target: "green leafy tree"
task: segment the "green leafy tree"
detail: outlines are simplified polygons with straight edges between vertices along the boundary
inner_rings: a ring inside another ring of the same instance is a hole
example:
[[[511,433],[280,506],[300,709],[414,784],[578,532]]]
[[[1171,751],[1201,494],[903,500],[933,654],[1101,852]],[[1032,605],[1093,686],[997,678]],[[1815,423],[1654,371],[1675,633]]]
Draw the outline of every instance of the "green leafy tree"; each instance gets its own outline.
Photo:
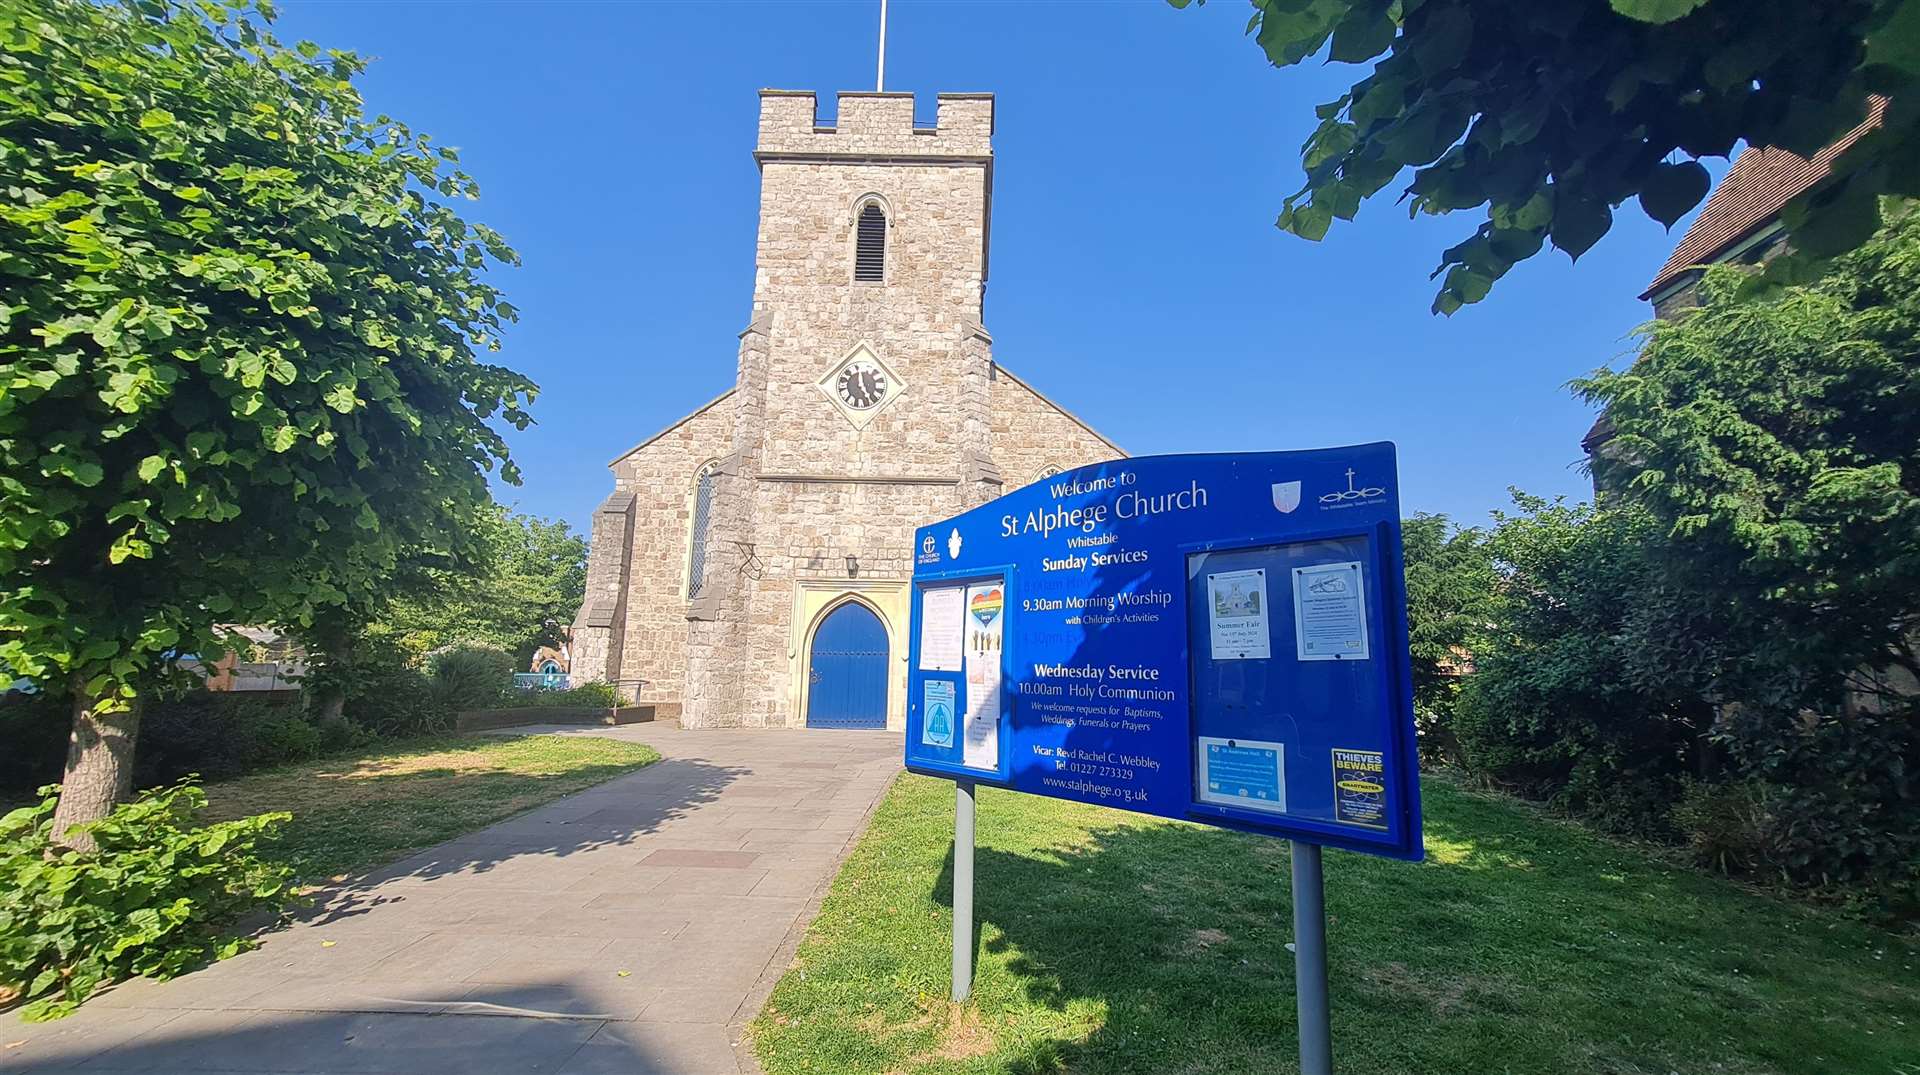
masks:
[[[276,42],[266,5],[148,0],[0,0],[0,307],[0,662],[72,702],[73,738],[54,832],[103,816],[127,793],[141,697],[164,677],[175,654],[213,649],[217,623],[305,623],[331,609],[363,607],[408,550],[456,547],[468,520],[488,503],[487,470],[517,480],[494,420],[522,427],[534,386],[508,369],[480,361],[514,311],[481,277],[490,264],[517,260],[495,232],[463,221],[447,202],[478,195],[453,153],[386,116],[367,117],[351,81],[365,65],[350,53]]]
[[[1475,639],[1488,628],[1497,577],[1484,532],[1471,528],[1454,528],[1445,515],[1419,513],[1403,521],[1402,528],[1414,697],[1424,753],[1432,760],[1457,760],[1458,754],[1451,718],[1464,673],[1471,667]]]
[[[1877,226],[1878,194],[1920,195],[1920,0],[1256,0],[1248,29],[1273,65],[1290,67],[1324,51],[1331,60],[1373,66],[1347,93],[1318,107],[1319,125],[1301,149],[1306,185],[1287,199],[1277,225],[1305,239],[1321,240],[1334,219],[1352,220],[1363,201],[1412,168],[1404,196],[1413,214],[1485,209],[1485,220],[1472,235],[1444,252],[1435,276],[1444,278],[1433,309],[1444,314],[1481,299],[1506,271],[1550,243],[1576,259],[1609,231],[1615,210],[1634,197],[1649,216],[1669,226],[1707,195],[1711,178],[1699,158],[1729,155],[1740,142],[1811,155],[1864,120],[1871,93],[1893,99],[1883,124],[1836,160],[1832,178],[1791,203],[1785,214],[1799,256],[1777,266],[1783,278],[1864,241]]]
[[[392,600],[368,634],[371,643],[396,648],[406,659],[417,660],[427,652],[458,643],[497,647],[511,654],[517,667],[525,664],[537,647],[558,642],[558,628],[569,622],[585,596],[588,544],[565,523],[494,508],[475,519],[473,560],[462,567],[429,568]]]
[[[365,702],[368,691],[393,693],[392,684],[419,669],[429,654],[451,646],[474,645],[502,650],[514,667],[523,667],[538,646],[555,644],[585,595],[587,543],[564,523],[510,512],[496,504],[473,513],[457,545],[439,550],[415,549],[403,554],[380,590],[366,593],[364,601],[322,609],[306,622],[287,625],[305,643],[310,663],[303,685],[311,701],[310,711],[317,722],[342,732],[352,698]],[[384,709],[395,700],[382,699]]]
[[[1720,715],[1713,736],[1738,774],[1761,781],[1768,807],[1754,847],[1739,857],[1772,865],[1796,878],[1920,893],[1920,422],[1920,209],[1890,202],[1887,226],[1812,284],[1750,296],[1741,269],[1717,266],[1704,277],[1701,307],[1645,329],[1646,346],[1632,367],[1576,382],[1587,399],[1606,405],[1617,434],[1594,463],[1596,479],[1615,499],[1648,513],[1661,529],[1649,549],[1668,584],[1697,593],[1720,626],[1719,644],[1700,648],[1698,673],[1673,654],[1657,658],[1676,674],[1706,675]]]
[[[1554,803],[1612,829],[1657,836],[1669,833],[1667,814],[1695,766],[1713,715],[1697,679],[1673,672],[1684,667],[1685,655],[1673,653],[1666,639],[1699,646],[1722,636],[1713,626],[1687,621],[1699,602],[1691,595],[1665,587],[1647,550],[1659,529],[1645,511],[1553,502],[1515,492],[1516,512],[1498,514],[1486,545],[1499,576],[1488,624],[1474,647],[1475,670],[1464,682],[1455,713],[1455,729],[1467,768],[1494,782]]]
[[[1702,305],[1674,321],[1656,321],[1643,329],[1646,345],[1632,366],[1575,382],[1585,399],[1605,406],[1617,435],[1593,462],[1597,482],[1651,511],[1670,537],[1668,572],[1714,592],[1745,638],[1719,671],[1722,677],[1775,690],[1781,705],[1832,707],[1862,692],[1899,705],[1920,675],[1920,370],[1920,210],[1891,206],[1890,224],[1816,283],[1754,298],[1741,293],[1747,273],[1731,266],[1711,268],[1701,286]]]
[[[1455,726],[1470,769],[1620,829],[1687,838],[1709,858],[1807,886],[1874,894],[1895,909],[1920,895],[1920,503],[1920,209],[1890,202],[1885,227],[1811,284],[1751,293],[1748,270],[1717,266],[1704,275],[1700,307],[1643,328],[1646,346],[1631,367],[1575,382],[1587,400],[1605,405],[1617,433],[1593,461],[1600,507],[1571,508],[1523,499],[1520,513],[1501,519],[1487,540],[1500,576],[1490,622],[1455,710]]]

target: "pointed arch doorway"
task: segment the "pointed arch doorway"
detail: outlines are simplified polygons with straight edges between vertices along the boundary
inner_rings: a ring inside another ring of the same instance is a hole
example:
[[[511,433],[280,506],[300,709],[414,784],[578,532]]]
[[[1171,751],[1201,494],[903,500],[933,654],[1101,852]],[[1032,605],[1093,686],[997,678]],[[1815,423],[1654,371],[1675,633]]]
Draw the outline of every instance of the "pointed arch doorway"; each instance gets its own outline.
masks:
[[[815,630],[809,649],[806,723],[808,727],[883,729],[886,725],[888,693],[888,637],[886,627],[875,612],[858,600],[847,599],[828,611]]]

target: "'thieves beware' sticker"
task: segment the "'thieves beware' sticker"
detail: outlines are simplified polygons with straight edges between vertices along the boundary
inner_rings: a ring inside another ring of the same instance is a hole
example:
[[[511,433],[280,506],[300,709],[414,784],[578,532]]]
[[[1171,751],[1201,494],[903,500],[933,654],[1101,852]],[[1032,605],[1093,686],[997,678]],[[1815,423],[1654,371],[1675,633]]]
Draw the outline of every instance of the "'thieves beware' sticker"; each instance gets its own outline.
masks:
[[[1388,828],[1386,816],[1384,758],[1383,752],[1341,749],[1331,750],[1334,790],[1334,819],[1342,823],[1381,829]]]

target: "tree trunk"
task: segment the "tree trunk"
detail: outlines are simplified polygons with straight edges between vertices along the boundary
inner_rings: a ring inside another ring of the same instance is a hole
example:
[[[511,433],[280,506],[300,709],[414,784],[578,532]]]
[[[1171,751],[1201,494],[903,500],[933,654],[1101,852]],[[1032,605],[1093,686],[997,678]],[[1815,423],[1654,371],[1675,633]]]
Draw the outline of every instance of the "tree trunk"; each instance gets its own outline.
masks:
[[[317,725],[324,729],[338,729],[345,724],[344,710],[348,681],[352,671],[353,641],[351,632],[337,623],[327,623],[315,630],[312,638],[317,651],[308,655],[310,670],[317,666],[321,673],[312,695],[312,715]]]
[[[336,683],[318,692],[315,702],[313,713],[316,724],[322,728],[335,728],[344,724],[345,690]]]
[[[72,703],[73,720],[63,783],[52,826],[56,844],[84,851],[98,850],[91,835],[84,833],[67,834],[70,826],[106,817],[131,791],[135,745],[141,713],[141,700],[137,697],[126,711],[100,713],[101,700],[92,697],[76,683]]]

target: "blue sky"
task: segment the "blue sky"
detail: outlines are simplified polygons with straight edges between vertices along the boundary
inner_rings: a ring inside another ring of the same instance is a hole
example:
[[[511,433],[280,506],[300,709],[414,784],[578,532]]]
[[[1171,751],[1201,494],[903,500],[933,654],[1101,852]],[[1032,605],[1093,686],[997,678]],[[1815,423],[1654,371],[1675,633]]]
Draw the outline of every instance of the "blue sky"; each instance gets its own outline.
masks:
[[[1316,245],[1271,227],[1284,196],[1299,185],[1298,147],[1314,123],[1312,105],[1340,94],[1364,69],[1317,63],[1276,71],[1242,33],[1248,9],[1226,0],[1180,12],[1160,3],[892,2],[887,89],[915,92],[929,117],[935,92],[988,91],[997,94],[992,272],[984,312],[999,361],[1135,454],[1309,448],[1389,438],[1400,445],[1402,506],[1475,522],[1508,503],[1507,489],[1585,497],[1578,442],[1593,417],[1562,385],[1621,356],[1649,309],[1636,298],[1677,238],[1627,204],[1611,233],[1576,265],[1551,250],[1514,270],[1484,302],[1447,319],[1428,314],[1438,254],[1479,223],[1471,214],[1409,220],[1393,187]],[[469,215],[506,233],[525,263],[495,276],[522,314],[501,357],[542,384],[535,427],[510,439],[526,483],[498,494],[521,510],[583,524],[612,485],[604,463],[729,387],[752,290],[758,180],[752,157],[759,87],[817,90],[830,114],[832,91],[873,88],[876,0],[842,3],[460,3],[282,0],[278,32],[375,58],[361,85],[369,103],[458,148],[484,193]]]

